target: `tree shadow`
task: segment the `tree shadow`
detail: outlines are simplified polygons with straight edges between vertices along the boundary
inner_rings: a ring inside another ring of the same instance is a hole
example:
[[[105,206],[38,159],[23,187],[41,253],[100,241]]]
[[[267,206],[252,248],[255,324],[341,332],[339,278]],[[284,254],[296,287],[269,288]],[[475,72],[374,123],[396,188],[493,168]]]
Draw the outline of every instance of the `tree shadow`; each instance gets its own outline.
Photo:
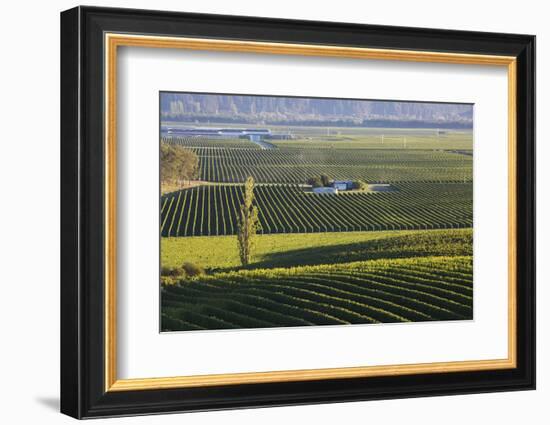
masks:
[[[406,258],[428,256],[449,256],[472,255],[472,233],[458,233],[450,232],[448,233],[397,235],[393,237],[337,245],[323,246],[315,246],[280,252],[271,253],[263,256],[261,260],[250,265],[248,269],[287,267],[326,264],[334,264],[388,258]]]
[[[251,265],[250,269],[302,266],[324,264],[333,264],[384,258],[391,258],[417,256],[420,255],[418,252],[410,251],[395,252],[385,249],[376,241],[363,242],[328,246],[311,247],[281,252],[272,253],[264,256],[262,260]]]

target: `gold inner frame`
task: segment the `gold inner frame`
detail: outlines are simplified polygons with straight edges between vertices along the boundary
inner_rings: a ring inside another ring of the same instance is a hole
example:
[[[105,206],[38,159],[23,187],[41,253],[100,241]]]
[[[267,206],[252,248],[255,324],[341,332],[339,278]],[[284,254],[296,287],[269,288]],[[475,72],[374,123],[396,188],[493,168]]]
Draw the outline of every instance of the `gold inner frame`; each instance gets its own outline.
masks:
[[[465,371],[477,371],[515,368],[517,364],[516,341],[517,324],[516,319],[517,214],[516,209],[516,58],[512,56],[502,56],[348,47],[208,39],[168,37],[105,33],[105,55],[105,221],[105,391],[122,391],[227,385],[317,380],[328,379],[406,375],[421,373],[443,373]],[[402,61],[502,66],[507,68],[508,76],[508,357],[503,359],[353,367],[258,372],[130,379],[118,379],[116,370],[117,356],[116,291],[116,207],[116,162],[117,49],[121,46],[239,52],[269,54],[313,56]]]

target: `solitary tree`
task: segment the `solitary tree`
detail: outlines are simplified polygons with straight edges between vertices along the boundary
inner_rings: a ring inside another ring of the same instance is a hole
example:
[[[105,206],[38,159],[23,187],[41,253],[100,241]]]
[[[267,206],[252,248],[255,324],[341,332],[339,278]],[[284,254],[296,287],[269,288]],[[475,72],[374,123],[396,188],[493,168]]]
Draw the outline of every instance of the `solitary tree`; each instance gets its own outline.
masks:
[[[330,185],[330,181],[328,176],[323,174],[319,176],[322,183],[322,186],[327,187],[331,186]]]
[[[258,211],[257,207],[253,205],[254,197],[254,181],[253,177],[248,177],[245,183],[244,194],[244,200],[240,210],[240,215],[238,218],[238,234],[237,232],[240,259],[243,266],[247,266],[250,262],[252,249],[254,244],[254,236],[259,228]]]

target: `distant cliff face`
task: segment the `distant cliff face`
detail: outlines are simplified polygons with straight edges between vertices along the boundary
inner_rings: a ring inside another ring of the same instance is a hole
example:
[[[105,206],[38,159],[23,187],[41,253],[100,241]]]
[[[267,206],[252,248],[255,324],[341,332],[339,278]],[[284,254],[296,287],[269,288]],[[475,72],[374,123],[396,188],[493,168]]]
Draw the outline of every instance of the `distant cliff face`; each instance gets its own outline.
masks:
[[[225,122],[244,122],[269,124],[292,123],[332,122],[345,124],[356,125],[371,121],[399,121],[440,123],[444,124],[455,123],[465,126],[472,126],[472,105],[432,103],[332,99],[254,96],[243,96],[206,94],[161,93],[161,115],[163,119],[180,121],[207,120]]]

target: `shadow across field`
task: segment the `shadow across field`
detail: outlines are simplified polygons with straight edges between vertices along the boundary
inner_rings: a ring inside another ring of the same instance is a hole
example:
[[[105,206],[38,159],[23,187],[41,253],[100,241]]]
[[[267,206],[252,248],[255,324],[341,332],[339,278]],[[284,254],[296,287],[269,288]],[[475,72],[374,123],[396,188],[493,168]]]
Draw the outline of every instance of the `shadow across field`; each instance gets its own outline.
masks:
[[[413,235],[398,236],[346,244],[323,246],[314,246],[298,249],[266,254],[259,260],[250,265],[248,269],[287,267],[309,265],[332,264],[379,259],[408,258],[430,256],[467,256],[472,255],[472,232],[460,233]]]

